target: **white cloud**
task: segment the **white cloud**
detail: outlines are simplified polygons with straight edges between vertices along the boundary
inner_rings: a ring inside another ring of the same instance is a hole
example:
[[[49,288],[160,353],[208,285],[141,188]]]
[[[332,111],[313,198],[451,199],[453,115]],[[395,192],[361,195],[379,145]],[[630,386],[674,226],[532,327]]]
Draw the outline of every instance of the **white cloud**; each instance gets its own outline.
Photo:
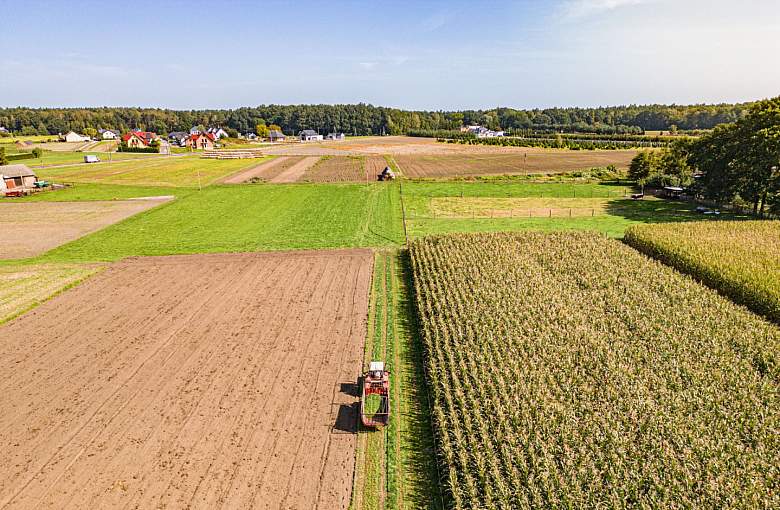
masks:
[[[596,14],[611,11],[625,7],[634,6],[651,2],[655,0],[567,0],[561,7],[563,17],[571,19],[587,17]]]
[[[378,62],[360,62],[359,65],[364,69],[370,71],[374,69],[378,64]]]

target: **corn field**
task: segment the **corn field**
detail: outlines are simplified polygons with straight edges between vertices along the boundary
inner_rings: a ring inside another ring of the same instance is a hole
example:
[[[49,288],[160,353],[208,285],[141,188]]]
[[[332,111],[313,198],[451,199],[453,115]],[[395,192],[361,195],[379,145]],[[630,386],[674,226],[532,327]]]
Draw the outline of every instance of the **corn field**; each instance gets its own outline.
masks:
[[[780,221],[723,221],[719,222],[698,222],[679,224],[665,224],[641,225],[630,228],[625,235],[626,242],[644,253],[693,276],[760,314],[780,323]]]
[[[779,372],[776,357],[780,349],[780,329],[679,273],[647,258],[622,243],[589,233],[498,233],[431,237],[413,241],[410,248],[427,371],[433,402],[432,414],[443,481],[452,509],[589,508],[780,508],[780,417]]]

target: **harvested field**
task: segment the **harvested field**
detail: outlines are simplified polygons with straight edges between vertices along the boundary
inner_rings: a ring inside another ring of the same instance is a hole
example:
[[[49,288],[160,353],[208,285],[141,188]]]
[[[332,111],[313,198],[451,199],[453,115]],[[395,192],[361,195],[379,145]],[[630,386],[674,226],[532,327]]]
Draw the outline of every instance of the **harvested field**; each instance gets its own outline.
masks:
[[[560,150],[530,151],[507,154],[441,155],[400,155],[395,158],[403,175],[410,178],[438,178],[476,176],[485,175],[561,173],[611,165],[621,168],[627,168],[636,151],[631,150],[611,151],[582,151]]]
[[[161,197],[155,199],[143,200],[76,202],[44,202],[0,203],[0,259],[9,259],[33,257],[51,249],[120,221],[128,217],[161,204],[170,198]]]
[[[26,265],[0,266],[0,324],[44,301],[56,293],[97,271],[99,267],[95,265],[75,264],[42,264],[38,265]]]
[[[363,182],[367,179],[373,181],[386,165],[385,158],[378,156],[370,156],[366,157],[360,156],[324,156],[318,163],[308,169],[302,178],[303,181],[316,182]]]
[[[302,508],[345,509],[349,503],[356,441],[355,384],[361,365],[373,255],[368,249],[321,252],[191,256],[133,259],[119,264],[2,327],[0,367],[0,459],[0,508]]]
[[[363,165],[363,158],[356,156],[338,157],[328,156],[324,156],[314,165],[308,168],[302,178],[303,181],[314,182],[343,182],[366,181],[366,174]]]
[[[306,157],[298,161],[284,170],[284,171],[269,180],[269,182],[276,183],[289,183],[298,182],[305,174],[307,169],[319,162],[320,156],[314,156],[312,157]]]
[[[283,168],[288,168],[284,164],[291,158],[287,157],[279,157],[272,160],[264,162],[252,168],[245,170],[233,175],[229,176],[221,181],[223,184],[239,184],[244,183],[253,178],[263,178],[270,174],[273,169],[280,166]]]
[[[633,151],[578,151],[533,147],[521,147],[478,145],[472,145],[438,142],[432,138],[426,138],[399,136],[351,137],[344,141],[331,141],[281,144],[276,146],[264,146],[263,151],[268,154],[283,155],[326,155],[337,156],[360,155],[382,155],[387,154],[396,156],[403,155],[484,155],[507,154],[565,154],[575,158],[585,158],[589,155],[605,153],[637,152]]]

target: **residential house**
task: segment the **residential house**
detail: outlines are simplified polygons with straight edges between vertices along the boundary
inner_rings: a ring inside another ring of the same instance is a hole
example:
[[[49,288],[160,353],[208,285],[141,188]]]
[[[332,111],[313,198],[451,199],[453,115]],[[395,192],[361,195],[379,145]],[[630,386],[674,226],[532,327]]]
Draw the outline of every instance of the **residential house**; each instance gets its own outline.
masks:
[[[170,142],[181,147],[185,147],[185,140],[190,135],[186,132],[172,132],[167,136]]]
[[[285,136],[281,131],[277,130],[271,130],[268,137],[270,142],[282,142],[285,140]]]
[[[344,133],[329,133],[326,138],[329,140],[345,140],[345,136]]]
[[[191,148],[195,149],[212,150],[215,148],[214,142],[216,141],[215,135],[208,133],[203,133],[193,134],[189,136],[185,139],[185,146]]]
[[[199,134],[200,132],[199,128],[197,126],[193,126],[189,131],[189,133],[190,135]]]
[[[0,126],[0,133],[4,134],[8,134],[9,133],[8,129],[3,126]]]
[[[152,142],[160,139],[155,132],[132,131],[122,136],[122,141],[128,148],[146,148],[150,147]]]
[[[65,134],[62,138],[65,142],[69,142],[73,143],[80,142],[85,142],[90,141],[89,137],[77,134],[73,131],[69,131],[69,132]]]
[[[100,138],[104,140],[115,140],[119,135],[119,133],[115,131],[106,129],[100,129],[98,130],[99,136]]]
[[[0,191],[3,191],[17,188],[26,189],[30,189],[34,187],[34,183],[38,180],[36,175],[30,168],[23,164],[12,164],[10,165],[0,166]]]
[[[256,133],[251,132],[244,134],[244,138],[248,140],[253,140],[251,141],[257,140],[258,137],[257,137]]]
[[[323,136],[312,130],[307,129],[301,131],[299,136],[302,142],[317,141],[323,141]]]
[[[504,131],[493,131],[487,128],[480,126],[468,126],[467,131],[471,132],[478,138],[488,138],[504,136]]]
[[[215,140],[218,140],[222,138],[227,137],[229,136],[227,132],[223,129],[220,127],[216,127],[218,128],[211,128],[207,129],[207,132],[213,135]]]

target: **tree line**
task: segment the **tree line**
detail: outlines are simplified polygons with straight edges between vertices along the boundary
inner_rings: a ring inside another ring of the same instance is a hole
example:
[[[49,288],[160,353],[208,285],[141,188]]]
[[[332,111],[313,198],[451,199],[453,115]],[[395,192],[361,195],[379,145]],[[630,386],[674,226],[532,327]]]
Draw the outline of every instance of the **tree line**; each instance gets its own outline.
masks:
[[[88,129],[146,130],[164,134],[175,131],[185,131],[196,125],[217,126],[243,133],[253,132],[258,124],[277,125],[287,134],[295,134],[304,129],[313,129],[323,134],[333,131],[354,135],[403,134],[415,130],[453,130],[465,125],[479,124],[492,129],[514,130],[527,129],[607,134],[640,134],[648,130],[684,130],[711,129],[722,123],[733,123],[744,117],[751,104],[687,105],[636,105],[590,108],[515,109],[502,107],[484,110],[444,111],[415,111],[361,104],[332,105],[266,105],[233,109],[189,110],[125,107],[79,108],[0,108],[0,125],[18,135],[53,135],[70,131],[83,132]]]
[[[754,214],[761,216],[768,210],[780,214],[780,97],[757,102],[750,107],[746,115],[733,123],[719,125],[711,132],[697,139],[679,139],[663,150],[639,153],[633,160],[629,169],[629,176],[641,183],[653,185],[677,185],[689,187],[700,197],[720,203],[736,202],[750,204]]]

